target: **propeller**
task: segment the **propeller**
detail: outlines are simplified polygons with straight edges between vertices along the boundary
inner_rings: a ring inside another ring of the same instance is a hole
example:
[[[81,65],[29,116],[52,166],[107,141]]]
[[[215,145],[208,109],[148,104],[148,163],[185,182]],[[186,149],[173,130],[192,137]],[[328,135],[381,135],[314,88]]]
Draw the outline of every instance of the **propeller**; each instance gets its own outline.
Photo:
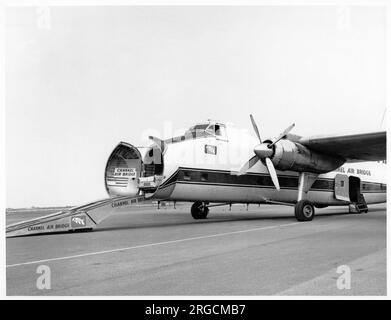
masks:
[[[261,144],[262,142],[259,132],[258,128],[254,119],[251,113],[250,116],[250,117],[254,130],[255,131],[258,138],[260,142]]]
[[[277,190],[280,190],[280,186],[279,184],[278,177],[273,164],[270,158],[268,156],[265,160],[267,167],[268,170],[272,180]]]
[[[254,147],[254,151],[255,155],[246,162],[240,169],[237,173],[239,176],[244,174],[259,161],[265,161],[266,166],[273,183],[277,190],[280,190],[280,187],[277,174],[275,169],[273,163],[270,158],[273,156],[274,151],[273,146],[279,141],[285,137],[293,128],[296,124],[292,124],[281,133],[270,143],[266,142],[262,142],[259,132],[258,127],[252,115],[250,113],[250,118],[255,132],[258,138],[260,143]]]
[[[245,174],[247,170],[248,170],[257,163],[259,159],[257,155],[255,155],[247,161],[241,168],[238,172],[237,175],[241,175]]]

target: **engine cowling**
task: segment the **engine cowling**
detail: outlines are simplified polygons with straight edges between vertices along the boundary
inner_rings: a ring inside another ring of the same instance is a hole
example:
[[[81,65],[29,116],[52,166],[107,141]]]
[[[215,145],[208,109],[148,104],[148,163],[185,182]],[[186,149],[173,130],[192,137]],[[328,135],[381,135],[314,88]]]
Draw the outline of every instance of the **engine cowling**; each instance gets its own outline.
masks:
[[[289,140],[281,140],[273,146],[273,154],[271,159],[276,169],[281,170],[289,170],[303,172],[324,173],[332,171],[341,166],[345,161],[344,159],[330,156],[312,151],[300,144]]]

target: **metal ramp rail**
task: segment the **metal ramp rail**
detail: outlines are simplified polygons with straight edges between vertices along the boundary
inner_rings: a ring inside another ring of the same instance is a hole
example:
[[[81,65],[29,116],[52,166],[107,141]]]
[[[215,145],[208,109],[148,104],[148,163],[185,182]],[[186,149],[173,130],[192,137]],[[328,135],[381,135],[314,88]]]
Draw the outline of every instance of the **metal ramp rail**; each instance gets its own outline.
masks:
[[[6,226],[6,237],[12,237],[30,235],[53,233],[58,233],[83,230],[92,230],[101,222],[113,213],[116,209],[128,206],[145,200],[144,196],[130,197],[123,196],[100,200],[51,214],[36,218],[16,223]]]

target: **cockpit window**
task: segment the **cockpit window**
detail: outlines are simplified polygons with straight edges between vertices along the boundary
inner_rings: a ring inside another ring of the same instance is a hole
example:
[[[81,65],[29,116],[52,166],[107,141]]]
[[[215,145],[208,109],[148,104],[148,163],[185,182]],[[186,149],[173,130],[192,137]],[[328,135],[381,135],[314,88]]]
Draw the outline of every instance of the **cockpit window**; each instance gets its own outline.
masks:
[[[211,124],[207,127],[206,132],[207,132],[212,135],[213,135],[217,134],[215,132],[215,125],[213,124]]]
[[[190,139],[195,139],[205,137],[212,136],[224,139],[227,139],[225,125],[212,122],[213,123],[209,122],[205,123],[195,125],[188,129],[184,135],[165,140],[169,143],[173,143],[182,141]]]
[[[191,136],[192,138],[196,138],[205,137],[211,135],[215,135],[214,126],[214,124],[206,123],[208,124],[198,124],[192,127],[187,131],[185,135],[187,136]]]
[[[191,128],[190,127],[190,131],[201,130],[206,130],[208,128],[209,124],[198,124],[200,125],[196,125]]]
[[[225,126],[220,124],[210,124],[206,130],[209,133],[216,136],[223,137],[225,138],[226,134],[225,130]]]

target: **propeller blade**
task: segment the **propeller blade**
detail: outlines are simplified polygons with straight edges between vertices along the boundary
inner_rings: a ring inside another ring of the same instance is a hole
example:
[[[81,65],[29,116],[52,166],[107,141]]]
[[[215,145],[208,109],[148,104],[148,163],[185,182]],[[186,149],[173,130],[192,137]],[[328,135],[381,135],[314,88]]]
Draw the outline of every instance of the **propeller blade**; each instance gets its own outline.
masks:
[[[283,138],[292,130],[295,125],[294,123],[291,125],[286,129],[277,137],[273,143],[269,145],[269,149],[271,147]]]
[[[251,113],[250,115],[251,121],[255,132],[260,142],[261,144],[262,142],[259,132],[258,128],[252,115]]]
[[[254,156],[246,162],[236,174],[237,175],[239,176],[245,174],[247,170],[248,170],[256,164],[259,159],[257,155]]]
[[[277,190],[281,190],[280,189],[278,178],[273,164],[270,158],[267,157],[266,159],[265,157],[266,165],[272,180]]]

